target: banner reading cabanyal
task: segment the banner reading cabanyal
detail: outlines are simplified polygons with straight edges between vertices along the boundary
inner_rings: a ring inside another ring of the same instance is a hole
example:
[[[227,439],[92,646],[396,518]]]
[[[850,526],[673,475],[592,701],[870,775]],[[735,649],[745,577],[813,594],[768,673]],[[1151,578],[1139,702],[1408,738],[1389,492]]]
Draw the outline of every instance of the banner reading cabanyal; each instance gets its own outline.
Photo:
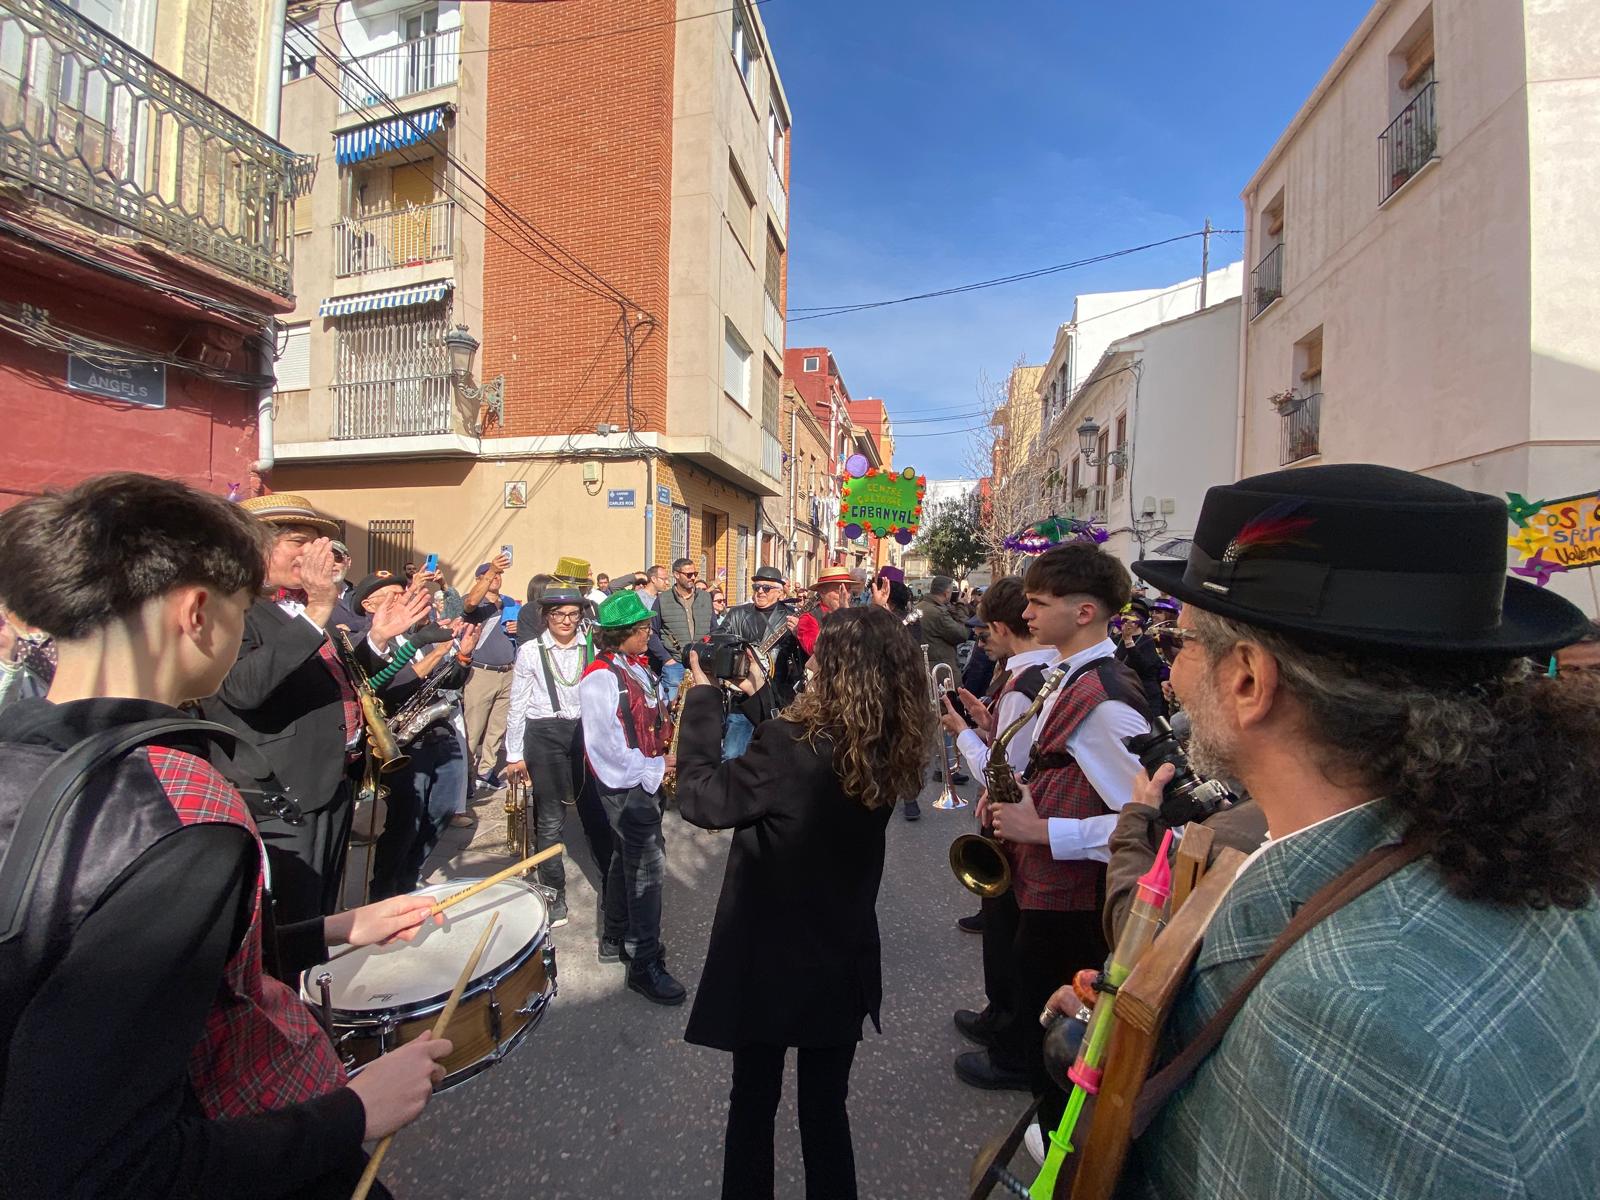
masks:
[[[1508,516],[1518,528],[1508,544],[1523,556],[1522,562],[1510,569],[1513,573],[1533,580],[1541,587],[1546,586],[1551,575],[1571,570],[1600,566],[1600,493],[1587,493],[1555,500],[1528,501],[1521,494],[1508,492]]]
[[[913,540],[921,522],[927,479],[909,467],[899,471],[870,467],[864,455],[854,454],[846,460],[846,476],[842,481],[839,527],[846,538],[853,541],[867,530],[880,537],[892,537],[904,546]]]

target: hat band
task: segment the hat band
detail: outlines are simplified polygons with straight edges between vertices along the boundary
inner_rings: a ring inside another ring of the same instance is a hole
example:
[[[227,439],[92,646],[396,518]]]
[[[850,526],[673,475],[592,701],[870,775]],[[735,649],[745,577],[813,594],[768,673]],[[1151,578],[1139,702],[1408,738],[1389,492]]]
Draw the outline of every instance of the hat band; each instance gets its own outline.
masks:
[[[1500,627],[1505,586],[1505,572],[1395,572],[1346,569],[1306,561],[1247,557],[1224,563],[1194,544],[1190,552],[1183,582],[1240,606],[1276,616],[1313,617],[1327,626],[1443,637],[1484,634]]]

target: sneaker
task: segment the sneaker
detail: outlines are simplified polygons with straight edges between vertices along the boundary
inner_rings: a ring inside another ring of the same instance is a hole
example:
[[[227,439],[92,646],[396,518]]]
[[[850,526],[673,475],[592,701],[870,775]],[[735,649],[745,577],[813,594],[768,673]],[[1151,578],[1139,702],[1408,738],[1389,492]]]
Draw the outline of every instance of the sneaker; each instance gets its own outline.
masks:
[[[601,963],[615,963],[620,961],[623,952],[621,940],[609,938],[602,936],[599,943],[598,958]]]
[[[551,902],[549,918],[550,928],[559,928],[569,924],[569,914],[567,905],[563,897]]]
[[[985,926],[985,918],[981,909],[975,914],[960,918],[956,922],[959,928],[965,932],[975,934],[983,934]]]
[[[457,813],[451,815],[448,822],[451,827],[460,828],[470,827],[476,824],[476,819],[475,815],[469,812]]]
[[[1036,1164],[1043,1167],[1045,1158],[1045,1142],[1043,1132],[1039,1123],[1036,1119],[1028,1127],[1024,1135],[1024,1144],[1029,1154],[1034,1160]]]
[[[683,1003],[687,994],[685,988],[665,970],[657,959],[642,965],[630,965],[628,976],[628,987],[654,1003],[667,1006],[674,1006]]]
[[[916,821],[920,819],[922,814],[918,801],[914,798],[907,801],[904,806],[903,812],[904,816],[907,821]]]

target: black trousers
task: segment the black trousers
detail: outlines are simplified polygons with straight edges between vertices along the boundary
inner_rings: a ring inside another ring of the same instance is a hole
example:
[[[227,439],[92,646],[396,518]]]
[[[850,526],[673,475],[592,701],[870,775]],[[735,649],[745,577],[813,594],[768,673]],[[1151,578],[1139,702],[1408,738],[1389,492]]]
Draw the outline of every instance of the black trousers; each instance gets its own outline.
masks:
[[[797,1049],[798,1119],[804,1165],[806,1200],[857,1200],[855,1168],[847,1106],[848,1084],[856,1043],[838,1047]],[[770,1200],[774,1193],[774,1146],[775,1116],[782,1091],[786,1047],[756,1044],[733,1051],[733,1078],[726,1135],[722,1200]]]
[[[585,770],[581,724],[577,719],[551,717],[526,721],[524,738],[524,761],[530,776],[536,850],[542,850],[562,840],[568,806],[575,804],[583,785]],[[562,857],[558,856],[537,867],[539,883],[552,889],[564,903],[565,871]]]
[[[330,804],[302,815],[302,824],[295,826],[278,819],[263,821],[259,829],[266,849],[276,918],[281,925],[333,914],[341,907],[339,891],[353,813],[353,781],[347,777],[341,781]]]
[[[452,724],[440,723],[428,728],[405,748],[410,761],[403,767],[382,777],[389,790],[384,828],[371,851],[370,899],[374,901],[412,892],[419,887],[422,869],[441,837],[457,802],[469,789],[468,767],[462,746]]]
[[[1014,1019],[1007,1023],[992,1054],[997,1064],[1026,1069],[1033,1093],[1042,1099],[1038,1116],[1045,1131],[1058,1124],[1065,1106],[1065,1097],[1048,1077],[1043,1058],[1044,1030],[1037,1019],[1050,995],[1083,968],[1102,968],[1107,952],[1098,909],[1075,912],[1024,910],[1019,912],[1011,943],[1011,973],[1014,992]]]
[[[982,935],[982,957],[985,993],[997,1036],[1016,1016],[1015,988],[1011,968],[1012,944],[1020,914],[1013,894],[1009,891],[997,897],[982,899],[981,907],[984,924]]]
[[[659,793],[647,793],[641,786],[619,791],[603,790],[599,793],[616,843],[606,875],[604,894],[604,937],[621,941],[636,966],[653,962],[659,956],[663,890],[665,875],[665,846]]]

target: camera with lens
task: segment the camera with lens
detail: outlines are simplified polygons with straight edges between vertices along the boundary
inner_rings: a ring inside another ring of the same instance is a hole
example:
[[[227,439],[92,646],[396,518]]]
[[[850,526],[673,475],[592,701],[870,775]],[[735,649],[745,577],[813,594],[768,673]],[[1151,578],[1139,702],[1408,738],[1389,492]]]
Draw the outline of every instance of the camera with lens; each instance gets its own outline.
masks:
[[[1147,775],[1152,777],[1163,764],[1172,764],[1175,773],[1164,787],[1159,818],[1163,825],[1174,828],[1193,821],[1202,821],[1231,804],[1234,798],[1222,783],[1200,778],[1191,767],[1183,747],[1165,719],[1158,716],[1151,721],[1151,732],[1123,738],[1124,746],[1140,760]]]
[[[729,683],[738,684],[747,678],[749,669],[748,654],[752,644],[744,639],[732,634],[713,634],[696,645],[694,652],[703,671],[712,678]]]

